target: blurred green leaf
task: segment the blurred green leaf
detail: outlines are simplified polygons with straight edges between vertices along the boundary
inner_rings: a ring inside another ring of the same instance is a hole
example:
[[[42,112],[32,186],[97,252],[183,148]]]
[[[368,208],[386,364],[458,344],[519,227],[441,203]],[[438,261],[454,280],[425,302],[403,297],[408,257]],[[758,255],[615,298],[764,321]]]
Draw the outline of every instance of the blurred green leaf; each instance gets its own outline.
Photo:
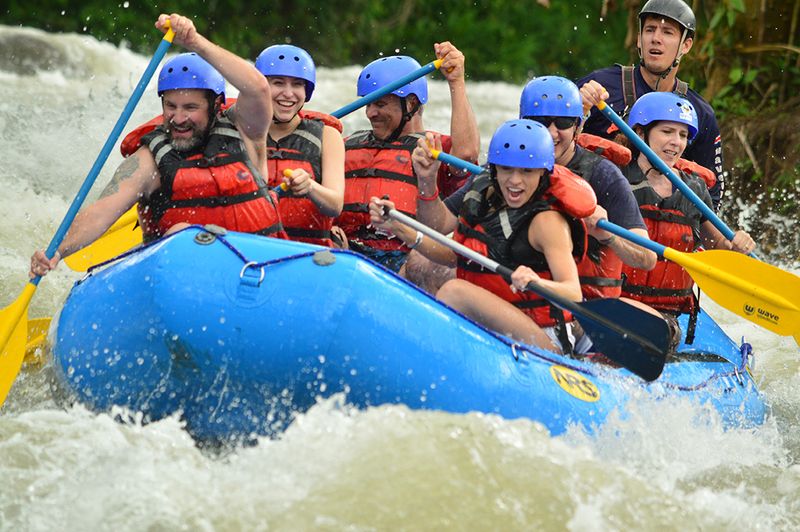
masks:
[[[715,11],[714,14],[709,23],[709,29],[712,30],[716,28],[719,24],[719,23],[725,15],[727,10],[722,6],[718,6]]]
[[[730,0],[730,4],[733,9],[741,13],[745,13],[745,9],[744,0]]]

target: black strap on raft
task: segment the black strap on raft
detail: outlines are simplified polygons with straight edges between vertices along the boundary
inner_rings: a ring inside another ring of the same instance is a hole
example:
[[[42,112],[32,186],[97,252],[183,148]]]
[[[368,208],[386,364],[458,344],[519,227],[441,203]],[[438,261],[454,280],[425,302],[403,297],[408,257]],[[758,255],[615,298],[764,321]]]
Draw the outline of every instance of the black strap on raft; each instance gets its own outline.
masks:
[[[555,330],[558,338],[561,344],[563,354],[569,356],[574,355],[574,347],[570,341],[567,329],[567,325],[563,311],[553,305],[550,305],[550,314],[552,318],[556,320]]]
[[[689,345],[693,344],[695,337],[697,321],[700,307],[699,304],[699,293],[692,292],[692,296],[694,300],[694,306],[692,311],[689,315],[687,326],[687,330],[686,334],[685,343]]]

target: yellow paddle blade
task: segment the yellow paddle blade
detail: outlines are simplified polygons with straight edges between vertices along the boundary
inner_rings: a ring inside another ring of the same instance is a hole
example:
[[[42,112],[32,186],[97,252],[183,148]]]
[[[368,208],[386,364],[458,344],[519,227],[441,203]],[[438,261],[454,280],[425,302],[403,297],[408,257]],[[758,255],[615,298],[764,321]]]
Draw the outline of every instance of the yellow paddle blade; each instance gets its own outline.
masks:
[[[27,329],[27,339],[25,347],[24,362],[26,366],[38,367],[42,365],[44,361],[43,355],[48,332],[51,320],[49,316],[44,318],[37,318],[28,320]]]
[[[98,239],[90,245],[67,257],[64,261],[72,270],[82,272],[86,271],[91,267],[110,259],[142,243],[142,230],[137,224],[137,218],[136,205],[124,214]]]
[[[20,370],[25,353],[25,347],[27,335],[27,310],[31,299],[37,287],[33,283],[28,283],[17,300],[0,312],[0,407],[3,404]]]
[[[752,322],[780,335],[793,337],[800,343],[800,277],[773,266],[739,253],[721,250],[712,250],[689,254],[666,248],[664,257],[683,266],[701,289],[712,299],[722,306]]]

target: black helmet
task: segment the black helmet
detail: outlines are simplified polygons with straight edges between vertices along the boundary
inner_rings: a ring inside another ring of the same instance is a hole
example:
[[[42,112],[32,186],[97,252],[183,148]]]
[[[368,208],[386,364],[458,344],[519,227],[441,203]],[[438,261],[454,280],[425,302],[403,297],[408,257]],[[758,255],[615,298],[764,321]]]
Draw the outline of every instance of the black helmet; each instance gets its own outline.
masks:
[[[690,7],[682,0],[650,0],[645,3],[639,14],[640,28],[641,31],[641,22],[645,16],[661,16],[669,18],[675,21],[684,28],[687,37],[693,37],[696,31],[696,18]]]

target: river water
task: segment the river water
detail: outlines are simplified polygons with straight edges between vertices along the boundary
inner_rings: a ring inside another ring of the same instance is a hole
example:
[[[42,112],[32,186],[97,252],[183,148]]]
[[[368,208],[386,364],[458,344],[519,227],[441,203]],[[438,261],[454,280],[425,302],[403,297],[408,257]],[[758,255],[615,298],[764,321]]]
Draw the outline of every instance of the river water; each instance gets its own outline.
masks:
[[[755,375],[773,410],[768,422],[757,430],[722,430],[715,414],[691,403],[644,405],[624,420],[615,418],[591,438],[577,428],[554,439],[538,424],[525,420],[508,421],[493,416],[416,412],[397,405],[353,412],[340,397],[326,400],[301,417],[281,438],[218,457],[199,451],[175,418],[148,425],[115,423],[110,415],[94,415],[79,407],[63,410],[56,406],[48,385],[48,370],[22,372],[0,416],[0,530],[219,530],[554,529],[587,530],[660,529],[798,529],[800,525],[800,355],[792,339],[777,337],[708,302],[708,308],[733,338],[746,337],[758,353]],[[0,26],[0,180],[4,218],[0,228],[0,306],[11,304],[25,284],[28,261],[34,247],[46,247],[149,59],[87,37]],[[482,81],[468,87],[485,146],[498,123],[515,116],[520,87]],[[311,109],[330,111],[352,101],[358,67],[321,70]],[[42,282],[30,307],[30,317],[54,315],[78,275],[63,267]],[[433,81],[424,121],[430,129],[449,131],[449,105],[445,82]],[[154,84],[150,85],[130,122],[132,126],[160,112]],[[122,158],[116,151],[110,158],[90,199],[99,193]],[[346,133],[368,125],[361,111],[345,119]]]

